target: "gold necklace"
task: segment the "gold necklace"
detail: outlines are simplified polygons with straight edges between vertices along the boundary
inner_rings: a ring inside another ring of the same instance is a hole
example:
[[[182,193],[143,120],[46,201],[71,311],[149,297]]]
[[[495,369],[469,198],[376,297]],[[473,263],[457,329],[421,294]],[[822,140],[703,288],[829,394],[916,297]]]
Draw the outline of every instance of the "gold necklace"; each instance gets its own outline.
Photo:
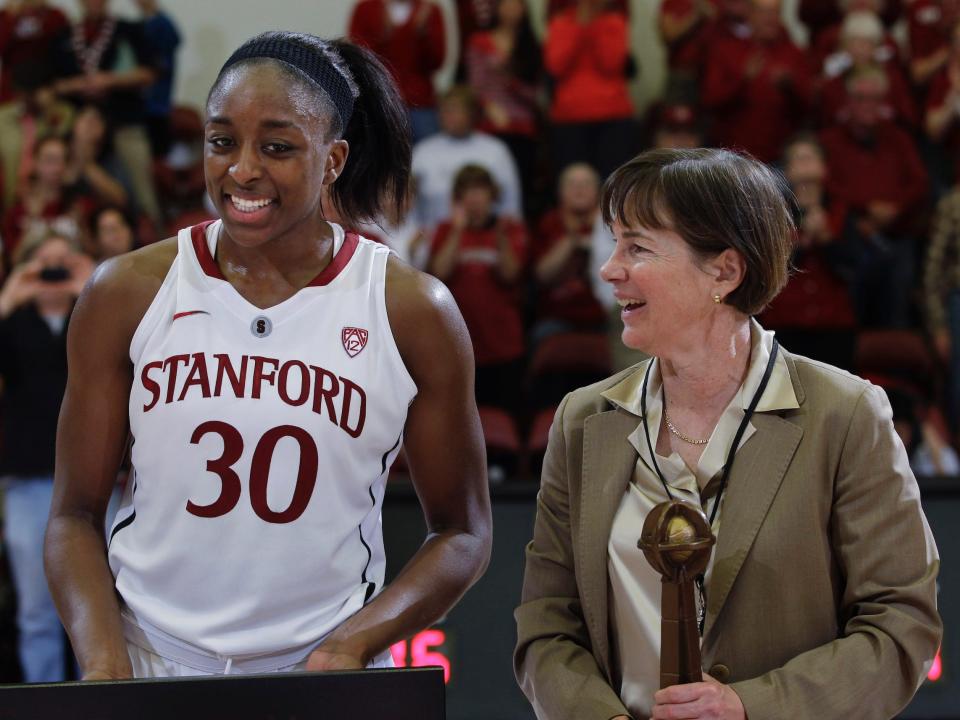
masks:
[[[664,407],[664,415],[667,427],[671,434],[672,434],[688,444],[697,445],[704,445],[709,442],[709,438],[705,439],[694,439],[687,436],[680,432],[672,423]]]

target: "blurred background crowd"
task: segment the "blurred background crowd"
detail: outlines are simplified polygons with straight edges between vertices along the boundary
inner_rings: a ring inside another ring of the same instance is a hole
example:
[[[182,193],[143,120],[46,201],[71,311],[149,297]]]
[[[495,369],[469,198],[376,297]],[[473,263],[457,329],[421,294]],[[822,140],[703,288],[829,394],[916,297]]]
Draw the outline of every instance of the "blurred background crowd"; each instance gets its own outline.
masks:
[[[796,272],[786,289],[759,318],[790,349],[866,376],[886,389],[917,475],[952,475],[960,472],[956,451],[960,408],[960,0],[799,0],[794,21],[806,28],[809,42],[800,47],[786,30],[780,0],[662,0],[657,11],[658,33],[670,65],[663,96],[640,113],[629,86],[644,69],[631,39],[631,5],[624,0],[459,0],[442,6],[430,0],[358,0],[350,13],[347,35],[377,52],[394,73],[409,110],[415,144],[409,206],[357,231],[391,246],[402,258],[445,281],[459,303],[472,337],[477,365],[477,392],[494,483],[536,477],[553,411],[565,392],[640,360],[620,345],[619,307],[598,273],[613,244],[599,213],[599,186],[614,168],[645,148],[715,146],[741,149],[782,169],[797,198]],[[0,478],[4,478],[4,541],[18,600],[20,660],[24,679],[63,678],[64,640],[42,578],[41,541],[52,485],[56,420],[66,378],[65,334],[73,304],[97,263],[214,216],[204,190],[202,109],[171,102],[181,23],[154,0],[135,0],[139,16],[118,17],[107,0],[78,0],[72,17],[44,0],[11,0],[0,8]],[[437,71],[453,60],[454,82],[439,89]]]

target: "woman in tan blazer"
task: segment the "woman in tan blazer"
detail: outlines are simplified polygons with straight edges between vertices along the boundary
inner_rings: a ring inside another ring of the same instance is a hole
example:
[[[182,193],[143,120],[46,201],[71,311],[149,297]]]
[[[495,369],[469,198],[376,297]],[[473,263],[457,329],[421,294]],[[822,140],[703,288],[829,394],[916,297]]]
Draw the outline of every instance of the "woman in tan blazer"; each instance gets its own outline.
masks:
[[[882,390],[841,370],[787,352],[752,319],[785,284],[794,227],[782,180],[762,164],[722,149],[645,152],[615,172],[604,187],[603,210],[617,242],[601,273],[623,306],[623,341],[653,358],[600,383],[572,392],[557,410],[544,465],[534,536],[528,547],[515,662],[517,677],[541,720],[608,720],[612,718],[728,718],[771,719],[891,718],[909,702],[934,658],[942,632],[934,592],[939,560],[904,450],[893,428],[889,404]],[[702,654],[705,681],[658,690],[660,579],[635,546],[647,511],[669,497],[693,503],[708,515],[718,541],[703,581]]]

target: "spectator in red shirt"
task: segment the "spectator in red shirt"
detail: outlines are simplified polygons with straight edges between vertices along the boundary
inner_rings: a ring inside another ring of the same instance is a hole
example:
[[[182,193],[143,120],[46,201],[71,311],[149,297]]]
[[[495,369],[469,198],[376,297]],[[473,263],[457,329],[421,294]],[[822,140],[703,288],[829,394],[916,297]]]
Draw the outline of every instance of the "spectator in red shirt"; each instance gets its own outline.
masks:
[[[12,75],[15,67],[26,64],[41,62],[48,58],[53,50],[55,41],[60,33],[69,24],[66,16],[58,9],[49,6],[46,0],[11,0],[0,12],[0,105],[13,99],[15,92]]]
[[[908,0],[906,8],[911,79],[918,89],[926,88],[928,84],[941,68],[947,63],[951,44],[951,31],[960,18],[960,0]]]
[[[606,0],[577,0],[576,6],[558,13],[549,23],[544,49],[546,69],[553,79],[553,98],[550,115],[554,125],[553,159],[556,170],[577,162],[588,162],[604,177],[634,154],[637,132],[633,117],[634,110],[628,92],[628,28],[625,14],[609,8]]]
[[[844,46],[844,29],[847,18],[852,14],[868,13],[876,16],[879,28],[879,37],[876,41],[877,45],[873,50],[875,61],[882,64],[892,61],[900,63],[900,52],[898,44],[891,34],[883,26],[881,15],[884,5],[883,0],[847,0],[841,4],[842,15],[837,22],[824,29],[810,44],[808,53],[815,73],[833,77],[850,67],[850,58]]]
[[[535,239],[531,246],[534,279],[537,292],[537,310],[531,335],[534,345],[553,333],[569,331],[605,331],[606,312],[594,292],[591,274],[594,239],[599,217],[599,176],[591,166],[580,163],[565,168],[561,174],[558,186],[559,205],[545,214],[539,223]]]
[[[852,286],[854,304],[860,326],[904,327],[908,324],[914,269],[917,212],[923,209],[927,197],[928,177],[911,135],[882,116],[888,88],[886,75],[874,67],[853,75],[848,81],[849,109],[847,123],[823,130],[821,141],[827,156],[829,194],[848,208],[844,226],[844,241],[856,252],[856,271]]]
[[[509,148],[516,162],[522,184],[524,206],[529,212],[533,198],[533,181],[536,169],[536,159],[538,119],[538,95],[542,73],[542,52],[531,25],[524,0],[497,0],[497,22],[491,30],[478,32],[469,38],[467,53],[467,65],[469,82],[479,107],[478,129],[501,139]]]
[[[446,41],[443,17],[440,8],[429,0],[360,0],[355,7],[349,25],[349,37],[355,42],[371,49],[378,54],[393,73],[410,112],[411,126],[414,142],[437,132],[438,126],[433,76],[443,64],[446,54]]]
[[[18,90],[18,96],[16,100],[0,106],[0,171],[2,175],[0,199],[0,208],[7,211],[17,200],[21,187],[31,173],[35,144],[39,138],[53,134],[65,135],[69,130],[74,120],[74,109],[68,102],[57,99],[50,86],[55,81],[55,72],[52,63],[37,63],[18,66],[13,72],[14,82]]]
[[[710,48],[720,38],[747,38],[751,33],[748,21],[750,10],[750,0],[662,0],[658,24],[662,38],[668,52],[668,73],[666,95],[690,103],[699,102],[701,85]]]
[[[811,98],[813,86],[808,64],[803,52],[792,43],[780,21],[780,0],[753,0],[750,15],[751,36],[745,39],[728,36],[719,38],[711,45],[702,92],[702,105],[713,113],[712,143],[723,147],[744,150],[765,162],[773,162],[780,158],[784,144],[803,124]]]
[[[792,265],[797,269],[785,287],[761,316],[763,326],[775,330],[782,341],[798,348],[798,353],[847,369],[852,369],[855,322],[848,281],[849,271],[845,249],[839,241],[845,215],[845,208],[826,194],[827,171],[823,149],[813,136],[802,135],[789,142],[784,155],[784,173],[796,198],[799,219]]]
[[[453,186],[454,211],[452,218],[438,226],[432,242],[429,271],[448,285],[462,313],[473,343],[476,365],[476,395],[478,404],[497,406],[515,412],[519,397],[524,351],[523,330],[519,289],[525,254],[526,234],[522,223],[507,217],[499,217],[493,212],[498,190],[491,174],[481,166],[467,165],[457,173]]]
[[[919,114],[912,96],[911,88],[899,63],[886,49],[883,28],[878,16],[871,12],[858,11],[847,14],[841,32],[841,47],[839,51],[829,56],[824,66],[825,79],[820,91],[819,120],[821,127],[842,122],[847,103],[846,82],[850,75],[869,67],[875,67],[886,74],[888,83],[888,119],[894,120],[912,132],[920,126]]]
[[[152,153],[146,128],[146,105],[142,91],[156,80],[157,59],[140,23],[119,19],[110,12],[110,0],[83,0],[80,4],[83,11],[82,17],[60,33],[57,44],[58,63],[64,78],[55,84],[56,92],[78,104],[97,103],[111,128],[111,140],[116,158],[121,166],[133,200],[139,210],[149,216],[156,225],[160,224],[161,212],[152,173]]]
[[[680,83],[690,87],[691,93],[702,73],[708,41],[719,15],[718,0],[663,0],[659,6],[658,25],[661,37],[668,53],[669,83],[673,86]]]
[[[491,29],[495,25],[497,0],[455,0],[456,24],[458,35],[458,41],[457,45],[459,54],[456,64],[455,77],[456,82],[461,83],[466,80],[466,47],[468,40],[474,33]]]
[[[34,147],[33,171],[19,194],[19,199],[5,215],[3,222],[3,249],[7,267],[10,267],[23,238],[32,233],[38,235],[49,229],[68,237],[77,238],[79,234],[79,211],[75,203],[76,197],[67,184],[68,145],[64,139],[58,136],[47,136],[39,140]]]

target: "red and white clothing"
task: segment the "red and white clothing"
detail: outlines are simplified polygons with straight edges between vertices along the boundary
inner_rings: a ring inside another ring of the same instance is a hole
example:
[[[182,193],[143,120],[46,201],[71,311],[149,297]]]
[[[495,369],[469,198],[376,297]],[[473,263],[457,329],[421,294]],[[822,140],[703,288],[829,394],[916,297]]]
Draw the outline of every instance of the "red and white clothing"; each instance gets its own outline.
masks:
[[[333,225],[335,245],[332,263],[296,295],[268,309],[251,305],[221,274],[214,258],[222,223],[215,221],[179,231],[178,253],[160,289],[133,336],[129,351],[135,374],[129,403],[133,473],[109,538],[109,561],[121,599],[125,633],[129,643],[202,672],[265,672],[297,665],[333,629],[361,607],[383,587],[385,563],[380,514],[387,472],[401,444],[402,429],[417,388],[402,361],[389,326],[385,302],[385,276],[389,249]]]
[[[779,40],[766,44],[729,35],[718,37],[710,47],[706,73],[702,86],[701,105],[714,113],[713,144],[727,148],[745,150],[764,162],[774,162],[778,160],[786,141],[802,128],[813,93],[813,84],[808,62],[802,51],[791,41],[784,31]],[[757,72],[751,77],[748,71],[752,62],[760,63]]]
[[[852,65],[852,59],[849,54],[843,50],[842,29],[842,24],[836,24],[823,31],[808,51],[812,69],[816,73],[822,73],[826,78],[835,77],[849,69]],[[899,46],[894,38],[890,33],[886,31],[882,41],[873,54],[873,60],[879,64],[884,64],[892,63],[899,68],[901,61]]]
[[[926,199],[929,186],[928,176],[911,135],[890,121],[878,123],[871,138],[858,138],[850,127],[842,125],[828,128],[820,134],[820,142],[826,155],[828,171],[827,189],[830,196],[853,212],[862,213],[874,202],[879,201],[897,204],[899,215],[889,228],[891,233],[909,235],[911,215],[921,208]]]
[[[624,14],[607,10],[586,23],[578,22],[575,8],[558,13],[549,23],[544,49],[545,67],[554,78],[555,84],[550,116],[554,122],[571,123],[595,122],[627,118],[633,116],[633,107],[628,94],[626,68],[629,47],[627,20]]]
[[[880,67],[887,77],[888,86],[886,107],[887,119],[892,120],[908,130],[913,130],[919,127],[920,117],[908,80],[900,66],[893,63],[886,63]],[[820,100],[818,110],[818,124],[823,127],[845,122],[847,117],[847,105],[849,101],[846,85],[849,77],[849,71],[825,81],[820,89]]]
[[[537,301],[536,320],[541,321],[550,319],[564,322],[575,328],[594,329],[604,324],[607,314],[594,292],[591,281],[591,249],[581,249],[573,252],[552,282],[541,282],[537,284]],[[532,263],[538,262],[569,235],[559,208],[545,214],[540,220],[535,238],[531,244]],[[594,232],[594,221],[580,225],[577,231],[581,236],[592,237]]]
[[[952,21],[957,19],[958,11],[956,0],[909,0],[906,9],[910,60],[914,61],[927,58],[949,46]]]
[[[412,0],[405,9],[403,18],[390,18],[391,4],[385,0],[361,0],[354,9],[349,28],[350,39],[369,48],[379,55],[393,74],[407,105],[416,108],[433,108],[436,104],[433,82],[433,76],[443,64],[446,54],[446,43],[444,23],[440,8],[427,0]]]
[[[475,94],[483,111],[477,128],[484,132],[499,134],[535,135],[537,127],[536,119],[538,86],[526,82],[511,70],[509,55],[504,55],[495,43],[492,32],[477,32],[469,38],[466,56],[466,64],[469,83]],[[506,116],[506,124],[499,125],[494,122],[490,109],[491,105],[499,106]]]
[[[477,367],[515,360],[523,355],[524,347],[519,283],[504,283],[497,274],[499,252],[496,227],[492,224],[485,228],[465,228],[462,233],[457,264],[453,272],[446,282],[462,313],[473,344]],[[525,256],[526,232],[521,222],[503,218],[503,228],[513,253],[522,266]],[[452,227],[448,221],[438,225],[431,247],[431,256],[435,255],[448,243]]]
[[[44,62],[53,50],[55,41],[62,30],[68,26],[68,20],[62,11],[56,8],[40,6],[33,8],[25,8],[16,14],[8,9],[0,10],[0,104],[12,100],[16,91],[13,86],[13,69],[19,65]]]
[[[699,75],[702,71],[709,45],[717,33],[721,21],[714,18],[701,18],[684,36],[677,39],[667,48],[668,56],[668,64],[671,71],[685,71]],[[661,17],[668,17],[678,22],[697,11],[697,0],[662,0],[659,10]],[[717,10],[718,0],[708,0]]]

